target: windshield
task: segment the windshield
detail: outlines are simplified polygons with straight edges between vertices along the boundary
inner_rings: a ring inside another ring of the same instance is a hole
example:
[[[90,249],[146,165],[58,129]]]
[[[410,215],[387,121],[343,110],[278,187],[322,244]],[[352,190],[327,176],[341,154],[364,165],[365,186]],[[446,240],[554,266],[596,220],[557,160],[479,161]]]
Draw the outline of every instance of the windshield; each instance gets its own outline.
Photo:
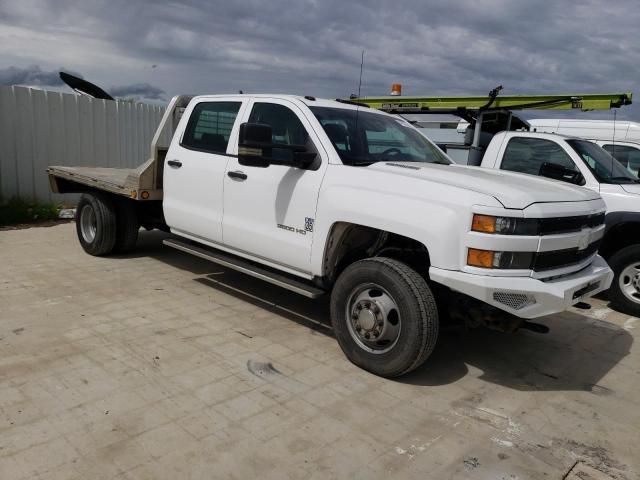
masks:
[[[309,107],[319,121],[344,164],[349,165],[363,166],[382,161],[400,161],[448,164],[452,163],[444,153],[426,139],[403,119],[364,111],[326,107]]]
[[[588,141],[571,139],[566,141],[579,155],[600,183],[611,183],[615,184],[638,183],[638,178],[631,173],[618,161],[598,145]]]

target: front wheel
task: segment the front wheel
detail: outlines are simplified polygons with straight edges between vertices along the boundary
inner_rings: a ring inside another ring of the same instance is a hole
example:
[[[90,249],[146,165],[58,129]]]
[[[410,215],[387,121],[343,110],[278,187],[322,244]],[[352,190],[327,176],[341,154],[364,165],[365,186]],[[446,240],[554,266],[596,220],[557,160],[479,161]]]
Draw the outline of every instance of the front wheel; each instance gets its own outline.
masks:
[[[609,293],[609,297],[613,304],[617,306],[626,313],[636,316],[640,316],[640,245],[631,245],[620,250],[610,257],[608,262],[614,273],[614,278]]]
[[[416,272],[405,264],[393,259],[377,257],[355,262],[344,270],[334,286],[331,297],[331,314],[334,330],[340,346],[349,360],[367,371],[385,377],[396,377],[412,371],[423,363],[434,349],[438,335],[439,321],[435,299],[426,281]]]

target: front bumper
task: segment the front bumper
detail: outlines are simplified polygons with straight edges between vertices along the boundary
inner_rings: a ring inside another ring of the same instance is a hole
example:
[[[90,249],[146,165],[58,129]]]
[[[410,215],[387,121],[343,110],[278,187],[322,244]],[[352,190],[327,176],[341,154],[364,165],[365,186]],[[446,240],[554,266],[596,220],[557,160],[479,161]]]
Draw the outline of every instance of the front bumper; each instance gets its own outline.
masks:
[[[429,274],[431,280],[522,318],[535,318],[559,312],[581,301],[609,288],[613,279],[613,272],[602,258],[598,254],[589,266],[576,273],[554,280],[543,281],[529,277],[503,277],[479,275],[430,267]]]

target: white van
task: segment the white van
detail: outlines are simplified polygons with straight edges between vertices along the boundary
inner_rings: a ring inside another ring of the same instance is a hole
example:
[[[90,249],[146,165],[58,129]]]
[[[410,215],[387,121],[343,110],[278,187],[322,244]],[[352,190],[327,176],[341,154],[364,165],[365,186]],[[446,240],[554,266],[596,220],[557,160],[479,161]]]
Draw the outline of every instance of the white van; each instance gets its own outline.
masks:
[[[565,119],[530,119],[528,121],[532,129],[545,133],[556,133],[568,136],[578,137],[593,140],[614,141],[623,141],[640,142],[640,123],[629,121],[597,120]]]

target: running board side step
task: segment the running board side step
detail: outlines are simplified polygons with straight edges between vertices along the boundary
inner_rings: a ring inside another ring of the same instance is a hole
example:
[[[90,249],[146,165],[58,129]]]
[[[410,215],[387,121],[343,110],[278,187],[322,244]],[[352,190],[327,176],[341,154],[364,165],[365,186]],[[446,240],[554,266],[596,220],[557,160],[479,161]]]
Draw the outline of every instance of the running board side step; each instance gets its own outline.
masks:
[[[263,267],[257,266],[250,262],[240,258],[204,247],[173,239],[164,239],[163,244],[176,249],[248,275],[278,286],[299,294],[309,298],[317,298],[325,294],[323,290],[287,275],[276,272]]]

